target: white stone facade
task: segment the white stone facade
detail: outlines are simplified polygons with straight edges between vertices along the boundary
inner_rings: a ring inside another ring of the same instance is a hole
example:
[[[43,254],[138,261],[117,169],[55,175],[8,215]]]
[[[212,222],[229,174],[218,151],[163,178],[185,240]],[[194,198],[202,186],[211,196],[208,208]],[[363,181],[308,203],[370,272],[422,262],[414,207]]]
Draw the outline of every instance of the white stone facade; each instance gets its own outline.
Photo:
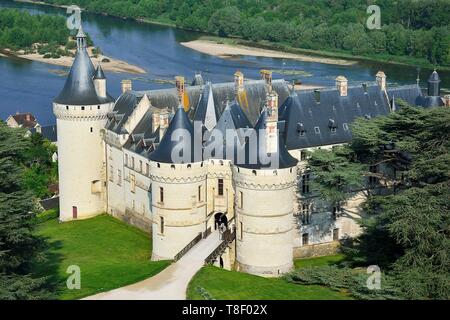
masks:
[[[54,103],[53,110],[57,120],[59,172],[60,216],[60,221],[65,221],[88,218],[106,211],[105,162],[105,146],[103,137],[107,113],[111,111],[114,103],[88,106],[67,106]]]

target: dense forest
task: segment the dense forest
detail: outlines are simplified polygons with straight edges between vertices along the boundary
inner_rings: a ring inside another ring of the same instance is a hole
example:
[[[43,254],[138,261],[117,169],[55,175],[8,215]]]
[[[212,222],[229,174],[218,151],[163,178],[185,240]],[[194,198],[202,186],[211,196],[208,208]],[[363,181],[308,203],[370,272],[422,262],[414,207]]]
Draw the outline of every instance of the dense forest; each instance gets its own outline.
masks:
[[[416,58],[435,65],[450,66],[450,27],[448,23],[450,16],[450,0],[400,0],[396,1],[388,0],[369,1],[363,0],[225,0],[48,0],[44,2],[56,4],[77,4],[88,11],[138,19],[146,19],[174,24],[183,28],[208,32],[227,37],[238,37],[255,42],[262,41],[276,42],[297,48],[346,53],[361,56],[382,58],[390,56]],[[367,30],[366,21],[369,16],[366,11],[369,4],[377,4],[381,9],[381,30]]]
[[[9,49],[14,51],[23,50],[27,53],[38,52],[48,58],[56,58],[63,56],[71,55],[70,50],[76,48],[76,42],[70,38],[71,34],[70,30],[66,26],[66,20],[64,17],[47,15],[32,15],[26,12],[12,9],[2,9],[0,12],[0,49]],[[92,45],[92,41],[88,37],[88,43]]]

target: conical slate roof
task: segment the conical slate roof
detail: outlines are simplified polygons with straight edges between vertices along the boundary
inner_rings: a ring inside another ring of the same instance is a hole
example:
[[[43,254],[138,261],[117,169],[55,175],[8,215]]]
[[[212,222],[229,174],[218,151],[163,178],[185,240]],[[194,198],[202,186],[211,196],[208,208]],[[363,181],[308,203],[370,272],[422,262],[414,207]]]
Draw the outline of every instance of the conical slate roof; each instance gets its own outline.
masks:
[[[101,66],[100,63],[99,64],[96,70],[94,75],[94,79],[106,79],[105,75]]]
[[[257,136],[250,137],[245,148],[245,161],[241,163],[235,160],[234,164],[240,167],[259,170],[270,169],[283,169],[293,167],[297,165],[298,161],[290,155],[285,146],[282,133],[278,134],[277,148],[277,152],[271,153],[266,152],[266,130],[265,132],[267,117],[267,111],[263,110],[255,126],[253,134]],[[279,123],[278,127],[280,127]]]
[[[252,127],[250,122],[245,114],[239,104],[235,99],[231,104],[230,107],[231,114],[233,118],[236,128],[250,128]]]
[[[204,88],[200,97],[199,102],[195,111],[193,120],[202,122],[202,123],[208,131],[212,130],[216,126],[218,117],[218,113],[214,103],[214,99],[212,90],[212,86],[209,82]]]
[[[85,48],[80,48],[77,53],[64,87],[58,96],[54,100],[55,103],[67,105],[94,105],[106,103],[114,101],[112,97],[108,96],[105,98],[98,97],[93,83],[94,67]]]
[[[169,163],[190,163],[194,162],[194,128],[182,106],[180,106],[177,110],[156,150],[150,154],[149,159],[156,162]],[[173,152],[175,157],[171,156]],[[172,141],[173,138],[176,141]]]

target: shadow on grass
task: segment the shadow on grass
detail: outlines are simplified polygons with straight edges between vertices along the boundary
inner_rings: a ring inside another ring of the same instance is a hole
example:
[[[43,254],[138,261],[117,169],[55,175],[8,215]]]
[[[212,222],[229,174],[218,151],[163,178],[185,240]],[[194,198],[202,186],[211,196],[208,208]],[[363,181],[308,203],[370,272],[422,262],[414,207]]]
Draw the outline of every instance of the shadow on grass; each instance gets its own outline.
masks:
[[[58,240],[52,240],[49,237],[39,236],[42,242],[41,249],[43,253],[43,257],[36,258],[33,262],[31,267],[33,271],[34,276],[39,277],[46,277],[46,283],[45,288],[51,293],[49,299],[56,300],[61,290],[61,278],[59,274],[59,268],[63,260],[62,255],[58,252],[63,246],[62,241]]]

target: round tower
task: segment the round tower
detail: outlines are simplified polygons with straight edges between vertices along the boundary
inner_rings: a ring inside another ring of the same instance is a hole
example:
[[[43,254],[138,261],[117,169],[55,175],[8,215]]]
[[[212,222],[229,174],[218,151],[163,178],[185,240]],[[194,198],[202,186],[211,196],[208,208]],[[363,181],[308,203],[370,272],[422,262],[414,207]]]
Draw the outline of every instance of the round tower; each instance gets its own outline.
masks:
[[[245,149],[247,154],[244,163],[233,163],[233,178],[236,195],[235,201],[236,223],[236,256],[237,266],[240,271],[267,277],[276,277],[291,270],[293,263],[293,238],[294,220],[293,215],[294,197],[297,175],[296,169],[297,161],[287,152],[281,135],[278,131],[277,107],[277,97],[275,92],[269,94],[267,104],[260,117],[255,127],[256,139],[249,139]]]
[[[160,143],[155,151],[150,154],[150,166],[152,218],[153,223],[152,234],[153,241],[152,260],[160,260],[171,259],[196,237],[200,233],[205,231],[207,201],[206,197],[207,165],[201,161],[201,157],[197,160],[194,154],[194,128],[181,104],[170,123]]]
[[[60,93],[53,101],[53,111],[57,120],[58,150],[59,186],[60,220],[65,221],[87,218],[104,212],[106,207],[105,194],[105,169],[104,146],[102,136],[102,131],[106,123],[107,115],[113,108],[114,99],[106,93],[106,80],[100,66],[96,71],[87,53],[86,42],[86,36],[80,26],[77,36],[77,53],[64,87]],[[96,74],[103,78],[94,80]]]

